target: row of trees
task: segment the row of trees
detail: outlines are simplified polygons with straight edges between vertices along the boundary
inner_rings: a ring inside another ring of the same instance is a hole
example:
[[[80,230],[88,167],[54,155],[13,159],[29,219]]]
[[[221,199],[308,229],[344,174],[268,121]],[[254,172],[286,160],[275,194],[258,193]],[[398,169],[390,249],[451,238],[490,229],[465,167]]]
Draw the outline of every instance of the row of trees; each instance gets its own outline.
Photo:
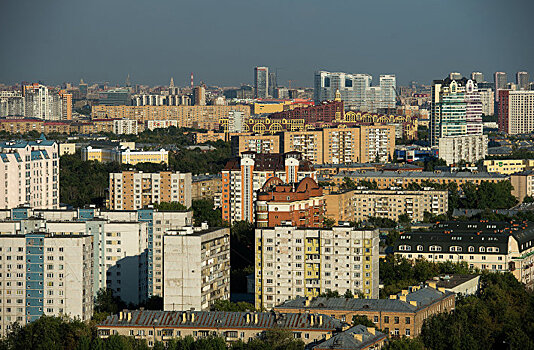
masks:
[[[14,325],[11,332],[5,337],[0,340],[0,350],[16,350],[21,349],[44,350],[150,350],[146,340],[126,336],[112,335],[105,339],[98,338],[95,323],[87,323],[60,317],[42,316],[41,318],[24,326]],[[280,329],[273,329],[265,332],[261,338],[253,339],[247,342],[238,341],[229,345],[223,338],[217,337],[202,338],[197,340],[190,336],[172,339],[166,343],[156,342],[152,349],[157,350],[284,350],[304,350],[304,343],[300,340],[295,340],[291,332]]]

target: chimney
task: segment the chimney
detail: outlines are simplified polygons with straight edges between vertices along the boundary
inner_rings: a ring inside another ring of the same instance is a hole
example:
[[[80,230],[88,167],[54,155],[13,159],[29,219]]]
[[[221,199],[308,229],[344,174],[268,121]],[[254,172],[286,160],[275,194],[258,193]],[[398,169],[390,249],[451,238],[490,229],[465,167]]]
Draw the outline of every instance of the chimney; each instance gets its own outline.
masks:
[[[313,326],[314,324],[314,315],[312,314],[310,314],[310,326]]]
[[[368,334],[369,333],[373,335],[377,334],[376,333],[376,329],[373,327],[367,327]]]
[[[390,299],[397,299],[397,295],[393,294],[394,295],[390,295],[389,298]]]
[[[183,312],[182,315],[182,323],[186,323],[187,319],[187,315],[186,312]]]
[[[416,307],[417,307],[417,301],[412,301],[414,300],[410,301],[410,304]]]
[[[406,295],[401,295],[397,298],[400,300],[406,302]]]
[[[322,326],[323,322],[323,316],[321,315],[319,315],[319,325]]]
[[[403,289],[401,293],[404,297],[405,296],[408,294],[408,290],[407,289]]]
[[[360,342],[364,341],[363,340],[363,336],[362,334],[354,333],[353,335],[356,340]]]
[[[129,312],[128,311],[127,317],[127,321],[130,322],[132,317],[132,314]]]
[[[195,315],[194,313],[191,313],[191,323],[194,323]]]
[[[258,313],[255,313],[254,316],[254,324],[258,324]]]
[[[250,323],[250,315],[248,312],[246,315],[246,322],[247,324]]]
[[[123,314],[122,310],[119,314],[119,321],[122,321],[123,319]]]
[[[440,287],[439,286],[438,291],[445,293],[445,288],[444,287]]]
[[[436,284],[436,282],[429,282],[428,285],[428,287],[435,289],[437,289]]]

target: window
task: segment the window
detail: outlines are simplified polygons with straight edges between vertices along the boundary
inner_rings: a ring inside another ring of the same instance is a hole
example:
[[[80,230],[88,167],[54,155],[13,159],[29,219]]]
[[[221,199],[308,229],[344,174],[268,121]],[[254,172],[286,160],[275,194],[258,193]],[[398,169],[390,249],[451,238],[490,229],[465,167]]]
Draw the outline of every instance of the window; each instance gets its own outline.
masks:
[[[379,317],[378,316],[374,316],[374,320],[373,318],[374,323],[378,323],[379,321]]]
[[[385,316],[384,319],[384,323],[389,323],[389,316]]]
[[[395,324],[399,324],[399,317],[395,316],[394,318],[394,322]]]
[[[410,317],[406,317],[405,320],[405,324],[410,324],[411,322],[411,321]]]
[[[410,329],[406,329],[405,331],[405,335],[408,336],[410,336]]]

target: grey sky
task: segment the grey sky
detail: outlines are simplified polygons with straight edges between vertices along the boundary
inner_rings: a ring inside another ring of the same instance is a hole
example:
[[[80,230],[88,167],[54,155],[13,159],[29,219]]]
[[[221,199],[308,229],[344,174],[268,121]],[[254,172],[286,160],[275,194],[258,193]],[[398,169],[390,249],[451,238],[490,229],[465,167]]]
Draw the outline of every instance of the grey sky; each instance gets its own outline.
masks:
[[[475,70],[481,70],[489,81],[494,70],[509,72],[509,81],[517,70],[529,70],[534,76],[534,49],[533,0],[274,0],[268,1],[246,0],[46,0],[0,0],[0,82],[9,83],[40,80],[52,84],[67,81],[77,82],[82,77],[89,82],[102,81],[123,82],[129,72],[133,83],[167,84],[172,75],[176,85],[188,85],[190,72],[195,72],[195,82],[203,81],[208,84],[233,85],[252,82],[254,65],[263,65],[279,69],[279,83],[283,85],[291,78],[293,85],[312,85],[314,70],[321,69],[373,74],[395,73],[400,84],[413,80],[425,83],[444,76],[451,71],[458,71],[466,75]]]

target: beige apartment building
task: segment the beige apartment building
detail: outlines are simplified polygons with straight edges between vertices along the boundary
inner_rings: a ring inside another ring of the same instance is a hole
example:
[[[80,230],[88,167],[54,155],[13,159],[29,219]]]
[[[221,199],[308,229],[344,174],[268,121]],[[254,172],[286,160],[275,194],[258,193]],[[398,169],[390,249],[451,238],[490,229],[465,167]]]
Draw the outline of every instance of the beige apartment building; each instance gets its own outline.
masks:
[[[523,202],[524,198],[528,196],[530,197],[534,196],[534,170],[528,170],[510,175],[510,180],[513,187],[512,194],[521,202]]]
[[[513,160],[507,159],[497,160],[484,160],[483,164],[484,168],[487,172],[494,173],[509,175],[525,171],[534,169],[534,160],[530,159],[517,159]]]
[[[378,230],[360,229],[347,226],[341,226],[325,229],[298,228],[291,226],[279,226],[274,228],[257,228],[255,236],[255,305],[257,309],[263,308],[270,309],[290,299],[294,299],[299,296],[314,297],[329,290],[344,294],[347,290],[355,294],[362,292],[365,298],[378,298],[379,282],[378,268],[379,254],[379,241]]]
[[[164,280],[163,299],[165,311],[209,310],[216,300],[229,300],[230,296],[230,232],[228,228],[222,228],[208,229],[207,226],[198,228],[187,227],[179,231],[167,231],[163,236],[164,252],[163,259],[165,263],[163,271]]]
[[[132,119],[143,122],[154,120],[160,121],[165,120],[176,120],[178,127],[198,128],[210,130],[217,130],[219,127],[219,119],[224,118],[228,118],[230,111],[238,111],[243,113],[246,118],[250,117],[250,106],[244,105],[223,106],[219,105],[201,106],[187,106],[183,105],[177,106],[153,106],[149,105],[143,106],[111,106],[99,105],[92,107],[92,119]]]
[[[124,171],[120,173],[110,173],[109,178],[109,191],[107,205],[108,209],[113,210],[136,210],[144,208],[151,204],[166,202],[177,202],[183,205],[187,208],[191,207],[192,195],[191,191],[192,187],[192,178],[191,173],[185,173],[165,171],[157,173],[146,173],[134,171]]]
[[[231,144],[232,154],[235,156],[240,156],[244,152],[252,151],[258,153],[280,153],[280,137],[277,135],[237,135],[231,137]]]
[[[364,125],[356,127],[325,128],[321,130],[309,131],[292,131],[283,133],[283,151],[286,152],[294,151],[301,152],[304,158],[315,164],[334,164],[380,162],[386,162],[393,157],[395,145],[395,126],[391,125]]]
[[[192,186],[191,190],[192,196],[192,200],[201,199],[213,199],[217,196],[221,194],[222,190],[222,178],[221,174],[208,174],[204,175],[197,175],[192,177]]]
[[[400,215],[406,214],[415,222],[423,221],[425,211],[426,212],[436,215],[446,214],[448,209],[448,191],[435,190],[431,189],[414,191],[387,189],[379,190],[360,189],[348,191],[328,194],[325,197],[326,209],[324,216],[337,222],[342,221],[363,221],[367,220],[371,217],[380,217],[398,221]]]

